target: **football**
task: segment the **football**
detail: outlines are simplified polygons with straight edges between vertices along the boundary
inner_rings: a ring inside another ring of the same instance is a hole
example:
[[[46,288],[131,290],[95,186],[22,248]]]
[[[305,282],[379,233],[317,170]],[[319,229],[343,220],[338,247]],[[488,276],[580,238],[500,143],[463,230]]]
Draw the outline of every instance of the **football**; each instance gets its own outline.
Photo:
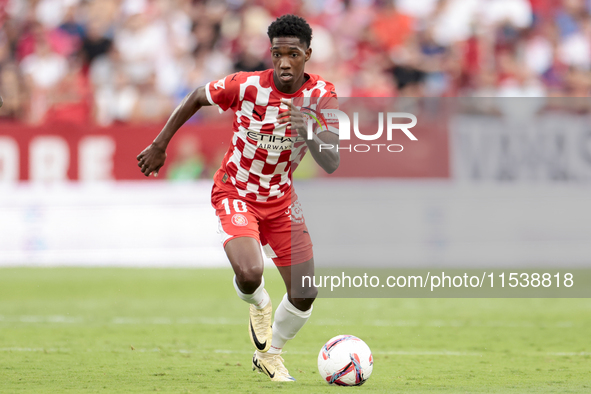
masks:
[[[367,344],[357,337],[350,335],[339,335],[329,340],[321,349],[318,358],[318,368],[321,376],[330,384],[334,384],[342,386],[359,386],[366,382],[373,370],[373,359],[371,351]]]

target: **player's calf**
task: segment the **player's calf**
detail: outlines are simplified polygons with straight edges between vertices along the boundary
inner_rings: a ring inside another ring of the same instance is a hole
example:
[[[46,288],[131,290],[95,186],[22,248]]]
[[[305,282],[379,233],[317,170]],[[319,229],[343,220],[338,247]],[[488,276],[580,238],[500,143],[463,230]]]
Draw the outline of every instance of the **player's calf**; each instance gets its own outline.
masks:
[[[289,301],[287,293],[275,311],[275,319],[273,325],[273,336],[271,346],[269,353],[274,354],[280,354],[287,341],[292,340],[308,320],[311,315],[313,308],[310,302],[310,307],[305,311],[300,310]]]

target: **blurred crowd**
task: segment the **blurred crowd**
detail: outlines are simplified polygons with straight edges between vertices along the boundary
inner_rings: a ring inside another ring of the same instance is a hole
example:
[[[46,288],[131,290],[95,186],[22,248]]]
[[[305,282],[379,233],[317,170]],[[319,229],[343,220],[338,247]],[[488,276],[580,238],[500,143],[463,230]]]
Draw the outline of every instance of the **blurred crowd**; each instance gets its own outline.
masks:
[[[266,33],[268,25],[279,15],[290,13],[304,16],[313,28],[312,55],[306,71],[319,74],[334,84],[341,97],[389,96],[564,97],[584,97],[589,95],[591,86],[591,0],[237,0],[217,1],[195,0],[0,0],[0,93],[5,101],[0,117],[35,124],[62,121],[106,126],[118,122],[162,122],[186,94],[196,87],[236,71],[262,70],[270,67],[269,42]]]

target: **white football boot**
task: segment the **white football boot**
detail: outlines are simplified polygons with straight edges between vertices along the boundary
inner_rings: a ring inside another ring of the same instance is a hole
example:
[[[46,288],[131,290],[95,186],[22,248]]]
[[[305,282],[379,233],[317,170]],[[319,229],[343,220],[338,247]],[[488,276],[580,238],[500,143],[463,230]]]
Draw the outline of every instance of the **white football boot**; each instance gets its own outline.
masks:
[[[294,382],[296,379],[291,376],[283,363],[284,361],[280,354],[261,353],[255,350],[252,361],[253,371],[266,374],[272,381],[279,382]]]

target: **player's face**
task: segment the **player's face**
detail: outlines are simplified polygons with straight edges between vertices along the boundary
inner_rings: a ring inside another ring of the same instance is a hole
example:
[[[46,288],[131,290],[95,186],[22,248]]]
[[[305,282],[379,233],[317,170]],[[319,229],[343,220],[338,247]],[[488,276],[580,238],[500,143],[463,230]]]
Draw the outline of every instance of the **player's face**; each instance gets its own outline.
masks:
[[[274,72],[274,80],[276,85],[279,90],[285,93],[294,93],[304,84],[304,68],[305,64],[310,58],[313,49],[307,47],[305,43],[301,43],[299,39],[294,37],[278,37],[273,39],[271,47],[271,54],[273,62]]]

